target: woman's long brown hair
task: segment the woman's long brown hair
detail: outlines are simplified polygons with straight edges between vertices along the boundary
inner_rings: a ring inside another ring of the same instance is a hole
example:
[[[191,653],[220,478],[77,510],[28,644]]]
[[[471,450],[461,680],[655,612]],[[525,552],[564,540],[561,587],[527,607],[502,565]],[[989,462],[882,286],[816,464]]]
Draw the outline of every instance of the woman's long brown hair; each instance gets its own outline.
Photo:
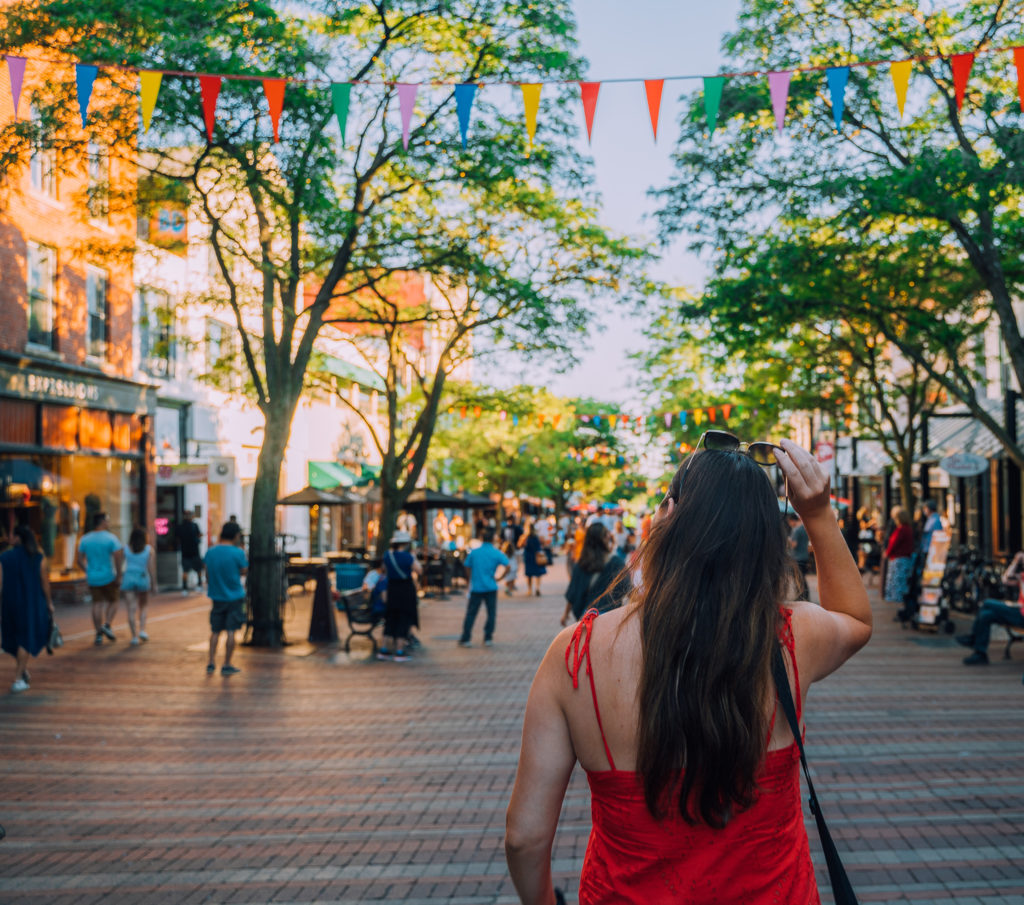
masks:
[[[723,827],[735,810],[750,807],[757,795],[756,776],[765,756],[769,732],[767,702],[772,694],[771,656],[781,622],[779,607],[788,592],[793,567],[776,495],[761,467],[741,453],[711,450],[696,453],[680,493],[681,468],[668,491],[676,500],[674,512],[658,521],[641,553],[642,595],[639,609],[642,643],[637,771],[642,777],[647,808],[658,819],[674,806],[688,823]]]

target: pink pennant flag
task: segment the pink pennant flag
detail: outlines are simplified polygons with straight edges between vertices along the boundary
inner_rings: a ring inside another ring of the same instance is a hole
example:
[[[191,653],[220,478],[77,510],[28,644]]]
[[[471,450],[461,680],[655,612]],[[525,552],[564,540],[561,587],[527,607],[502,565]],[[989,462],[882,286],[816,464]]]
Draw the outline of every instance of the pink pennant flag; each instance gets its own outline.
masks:
[[[13,105],[14,109],[14,118],[17,119],[18,115],[18,109],[25,71],[27,62],[26,58],[17,56],[7,55],[6,59],[8,67]]]
[[[968,82],[975,58],[975,54],[970,52],[952,55],[951,61],[956,101],[958,111],[962,109]]]
[[[589,144],[591,140],[593,123],[600,86],[600,82],[580,82],[581,97],[584,111],[588,140]]]
[[[287,79],[264,79],[263,84],[265,95],[268,101],[269,113],[272,121],[274,140],[276,144],[279,140],[279,122],[283,107]]]
[[[784,127],[789,88],[792,71],[786,71],[768,72],[768,78],[771,101],[775,117],[777,131],[781,131]]]
[[[403,147],[407,149],[409,141],[411,123],[418,86],[417,84],[399,83],[397,87],[402,125],[402,139]]]
[[[673,415],[670,411],[663,414],[666,428],[670,428],[673,419]]]
[[[217,100],[221,86],[222,80],[220,76],[203,75],[199,77],[204,118],[208,141],[212,144],[215,119],[215,113]]]
[[[645,80],[644,84],[652,127],[655,142],[657,139],[657,134],[660,109],[664,80]]]

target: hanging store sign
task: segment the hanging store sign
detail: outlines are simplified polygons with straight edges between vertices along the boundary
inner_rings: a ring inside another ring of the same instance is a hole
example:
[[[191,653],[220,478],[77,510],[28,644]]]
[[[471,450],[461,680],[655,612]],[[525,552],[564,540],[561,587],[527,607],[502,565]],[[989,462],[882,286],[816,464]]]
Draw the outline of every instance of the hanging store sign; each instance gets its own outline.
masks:
[[[952,477],[973,477],[981,474],[988,470],[989,466],[988,460],[981,456],[971,453],[964,452],[954,454],[943,459],[939,463],[939,467]]]

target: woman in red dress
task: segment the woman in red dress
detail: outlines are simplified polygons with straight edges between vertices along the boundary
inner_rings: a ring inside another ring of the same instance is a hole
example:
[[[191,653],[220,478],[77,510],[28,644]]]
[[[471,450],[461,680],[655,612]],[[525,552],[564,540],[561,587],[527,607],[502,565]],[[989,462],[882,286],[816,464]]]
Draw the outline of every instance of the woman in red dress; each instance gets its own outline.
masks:
[[[871,638],[871,612],[860,575],[829,506],[829,476],[805,450],[784,440],[774,454],[788,481],[792,504],[804,521],[816,554],[820,605],[793,600],[794,570],[772,485],[752,455],[720,448],[697,451],[676,474],[639,559],[640,585],[623,607],[596,616],[593,611],[557,637],[540,665],[527,703],[520,763],[507,816],[506,851],[513,882],[524,905],[554,905],[550,851],[566,787],[577,761],[586,771],[592,794],[592,828],[578,891],[581,905],[675,903],[812,905],[819,901],[802,815],[796,744],[785,718],[778,718],[770,661],[776,643],[782,646],[799,717],[809,685],[831,674]]]

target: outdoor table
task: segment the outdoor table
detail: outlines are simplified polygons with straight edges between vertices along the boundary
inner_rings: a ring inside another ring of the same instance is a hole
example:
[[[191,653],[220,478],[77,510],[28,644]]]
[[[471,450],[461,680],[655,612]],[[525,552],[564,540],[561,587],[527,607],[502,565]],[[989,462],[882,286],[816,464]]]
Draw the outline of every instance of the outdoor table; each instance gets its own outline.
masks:
[[[328,559],[320,557],[310,558],[293,558],[288,561],[285,567],[286,574],[295,581],[290,580],[288,584],[299,584],[316,577],[316,568],[328,566]]]

